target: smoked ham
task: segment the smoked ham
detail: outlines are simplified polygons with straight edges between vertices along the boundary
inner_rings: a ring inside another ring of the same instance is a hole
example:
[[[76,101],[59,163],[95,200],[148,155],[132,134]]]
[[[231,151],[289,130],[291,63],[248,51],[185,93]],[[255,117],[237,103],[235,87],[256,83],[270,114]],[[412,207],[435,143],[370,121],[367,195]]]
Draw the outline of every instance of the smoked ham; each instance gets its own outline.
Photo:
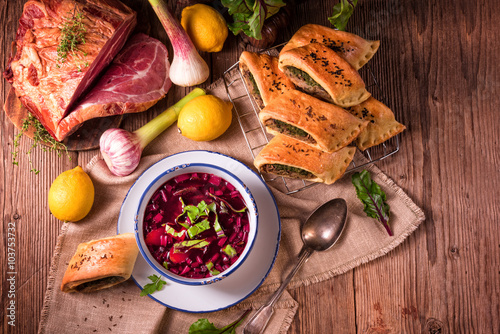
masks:
[[[82,98],[68,116],[62,119],[55,131],[56,139],[61,140],[78,129],[84,122],[90,119],[128,113],[133,113],[145,111],[155,104],[166,95],[172,84],[168,74],[170,66],[168,59],[168,51],[165,45],[159,41],[144,34],[137,34],[132,36],[125,46],[115,58],[112,63],[89,93]]]
[[[123,46],[136,24],[136,13],[128,7],[116,0],[42,0],[40,1],[28,1],[24,6],[15,41],[16,52],[9,60],[4,76],[13,86],[17,96],[23,104],[42,124],[55,139],[62,140],[56,134],[59,124],[70,111],[80,97],[89,90],[97,77],[111,62]],[[63,34],[63,27],[78,20],[83,26],[85,42],[78,43],[77,52],[68,52],[63,60],[58,52]]]

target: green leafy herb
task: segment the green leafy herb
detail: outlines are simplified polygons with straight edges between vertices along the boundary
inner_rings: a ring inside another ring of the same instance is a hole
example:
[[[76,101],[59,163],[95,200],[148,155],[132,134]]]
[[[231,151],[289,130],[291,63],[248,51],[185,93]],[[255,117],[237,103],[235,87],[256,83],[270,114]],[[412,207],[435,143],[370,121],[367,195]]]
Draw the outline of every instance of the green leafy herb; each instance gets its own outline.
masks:
[[[191,205],[184,205],[184,203],[181,198],[180,198],[183,208],[183,212],[176,218],[176,222],[178,222],[178,219],[184,215],[186,213],[189,218],[192,224],[194,224],[197,219],[201,216],[207,216],[210,210],[209,205],[207,205],[205,201],[201,201],[197,206]],[[184,227],[185,225],[180,224]]]
[[[209,261],[211,262],[206,263],[206,266],[209,271],[210,272],[212,276],[215,276],[221,273],[218,270],[214,269],[214,265],[213,262]]]
[[[213,194],[209,193],[209,197],[210,196],[215,199],[220,201],[221,203],[221,208],[223,204],[228,207],[233,211],[237,213],[241,213],[246,211],[245,210],[248,208],[245,206],[241,209],[238,210],[234,208],[225,200]],[[222,210],[221,211],[222,213]]]
[[[198,320],[190,326],[188,334],[236,334],[236,328],[241,325],[243,321],[250,312],[252,310],[246,310],[240,318],[228,325],[224,327],[220,328],[215,327],[213,323],[210,323],[208,319],[200,319]]]
[[[203,213],[208,214],[208,206],[205,201],[200,201],[202,202],[198,203],[197,207],[201,215],[202,212]]]
[[[33,143],[26,153],[28,156],[28,160],[30,167],[30,171],[38,175],[39,170],[34,167],[31,157],[31,153],[36,147],[40,147],[45,152],[50,151],[48,152],[56,151],[59,157],[63,151],[71,161],[71,157],[67,149],[66,145],[55,140],[38,120],[29,112],[23,121],[20,132],[15,136],[13,144],[13,151],[11,152],[14,165],[18,166],[19,164],[18,160],[20,141],[24,133],[32,126],[34,130]]]
[[[187,231],[188,234],[191,239],[195,237],[197,235],[209,229],[210,229],[210,223],[208,219],[204,219],[203,221],[197,223],[189,228]]]
[[[61,38],[57,50],[57,67],[60,67],[60,64],[65,62],[69,54],[76,57],[79,51],[84,57],[88,55],[78,49],[78,45],[86,43],[85,36],[86,29],[83,22],[84,16],[82,12],[77,12],[75,7],[74,13],[69,13],[69,16],[64,18],[61,27]],[[81,71],[82,66],[86,67],[90,65],[87,61],[83,61],[77,65],[78,70]]]
[[[386,194],[377,183],[372,180],[370,174],[367,170],[364,170],[360,173],[354,173],[352,177],[352,182],[355,187],[357,195],[364,205],[364,212],[370,217],[377,219],[383,225],[390,236],[394,236],[389,225],[390,208],[386,201]]]
[[[228,244],[223,248],[223,252],[227,254],[230,257],[228,258],[232,258],[237,255],[237,253],[235,249],[229,244]]]
[[[359,0],[340,0],[340,2],[333,7],[333,12],[332,16],[328,18],[332,25],[333,25],[339,30],[345,30],[349,19],[353,13],[358,1]]]
[[[142,290],[140,294],[140,296],[145,296],[153,293],[162,289],[163,285],[167,284],[166,283],[165,281],[161,280],[161,276],[153,275],[152,275],[148,277],[152,282],[153,283],[146,284]]]
[[[218,220],[218,218],[217,213],[215,218],[214,225],[214,229],[216,233],[218,238],[226,237],[225,236],[225,234]]]
[[[174,237],[179,238],[183,236],[186,230],[184,230],[184,229],[178,232],[172,227],[171,227],[167,225],[166,228],[166,233],[172,235]]]
[[[207,209],[215,214],[214,227],[216,233],[218,238],[226,237],[225,236],[225,235],[221,225],[220,224],[218,220],[218,214],[216,210],[217,205],[216,204],[214,201],[207,206]]]
[[[228,9],[229,14],[233,16],[233,22],[228,24],[229,29],[236,35],[243,31],[247,36],[255,38],[259,40],[262,39],[261,30],[265,20],[278,12],[280,8],[286,5],[282,0],[221,0],[222,4]]]
[[[185,247],[192,248],[202,248],[207,246],[211,243],[203,239],[199,239],[195,240],[188,240],[176,243],[173,245],[174,249],[187,248]]]

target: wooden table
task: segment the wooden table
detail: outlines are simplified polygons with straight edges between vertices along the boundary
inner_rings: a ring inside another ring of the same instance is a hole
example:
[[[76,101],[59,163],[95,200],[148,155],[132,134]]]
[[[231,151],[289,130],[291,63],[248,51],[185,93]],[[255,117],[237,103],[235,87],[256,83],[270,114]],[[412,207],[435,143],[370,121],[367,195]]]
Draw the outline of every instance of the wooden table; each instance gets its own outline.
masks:
[[[347,29],[370,39],[381,39],[381,47],[371,63],[390,106],[407,129],[402,136],[400,153],[376,164],[397,182],[425,212],[427,219],[402,245],[387,255],[328,281],[290,291],[300,306],[289,333],[500,333],[500,327],[500,189],[500,152],[499,148],[500,114],[500,8],[495,1],[439,1],[359,0],[359,5]],[[31,157],[40,174],[30,173],[26,156],[22,154],[19,168],[11,164],[11,154],[16,130],[1,112],[0,207],[2,216],[0,270],[2,309],[7,309],[9,283],[6,251],[8,227],[15,223],[16,277],[16,328],[8,326],[4,311],[0,319],[3,333],[33,333],[37,331],[50,262],[61,224],[50,214],[47,203],[47,193],[53,179],[60,173],[77,165],[85,165],[98,150],[71,153],[72,160],[35,149]],[[296,5],[294,19],[281,39],[289,38],[296,29],[306,23],[328,24],[327,17],[337,1],[317,0]],[[22,1],[0,0],[0,21],[4,31],[0,36],[0,58],[5,66],[22,8]],[[237,61],[242,48],[239,38],[230,35],[222,52],[204,55],[212,70],[208,84],[221,76],[225,69]],[[141,27],[169,45],[167,38],[146,1],[131,1],[146,24]],[[123,127],[134,129],[157,114],[157,109],[127,118]],[[185,89],[173,88],[168,95],[166,105],[185,94]],[[3,100],[11,86],[3,80],[0,93]],[[26,152],[32,142],[25,138],[21,143],[21,152]],[[169,1],[175,7],[178,1]]]

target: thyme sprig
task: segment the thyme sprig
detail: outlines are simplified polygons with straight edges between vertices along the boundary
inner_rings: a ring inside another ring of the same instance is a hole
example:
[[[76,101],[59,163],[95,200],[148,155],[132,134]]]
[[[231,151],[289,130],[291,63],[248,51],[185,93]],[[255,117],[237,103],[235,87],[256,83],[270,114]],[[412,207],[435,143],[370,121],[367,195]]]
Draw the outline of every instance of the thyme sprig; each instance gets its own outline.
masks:
[[[82,53],[84,57],[88,55],[84,52],[78,49],[78,45],[86,43],[85,37],[86,29],[83,22],[84,16],[82,12],[77,12],[75,7],[73,13],[69,13],[69,16],[64,18],[63,24],[61,26],[61,39],[57,51],[58,58],[57,59],[57,67],[60,67],[60,63],[64,63],[67,58],[68,54],[70,54],[76,58],[78,51]],[[85,61],[83,63],[77,65],[78,70],[81,71],[82,65],[86,67],[89,66],[89,62]]]
[[[28,156],[28,160],[30,167],[30,171],[38,174],[40,171],[34,167],[31,157],[31,153],[36,147],[40,147],[45,152],[49,152],[56,151],[59,157],[60,157],[63,151],[70,161],[72,156],[70,156],[66,145],[55,140],[38,120],[29,112],[27,116],[23,121],[20,132],[15,136],[13,144],[13,151],[11,152],[14,165],[18,166],[19,164],[18,160],[20,141],[24,133],[29,130],[30,126],[34,128],[33,143],[26,153]]]

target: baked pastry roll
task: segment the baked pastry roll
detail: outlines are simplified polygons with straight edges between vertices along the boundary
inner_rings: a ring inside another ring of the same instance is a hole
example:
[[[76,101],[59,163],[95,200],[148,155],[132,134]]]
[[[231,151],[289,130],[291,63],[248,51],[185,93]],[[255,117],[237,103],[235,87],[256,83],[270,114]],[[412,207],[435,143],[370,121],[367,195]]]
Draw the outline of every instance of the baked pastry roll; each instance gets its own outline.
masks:
[[[346,110],[360,119],[368,121],[368,125],[359,135],[356,140],[357,147],[361,150],[365,150],[370,147],[377,145],[402,132],[406,127],[402,124],[396,121],[393,112],[385,105],[371,96],[369,99],[359,105],[348,108]]]
[[[64,292],[89,292],[104,289],[120,283],[130,278],[138,253],[138,249],[135,238],[134,233],[126,233],[114,236],[79,244],[75,254],[70,261],[62,281],[61,290]]]
[[[342,107],[347,107],[357,105],[369,98],[370,94],[365,88],[365,84],[357,71],[339,55],[334,51],[324,45],[317,43],[313,43],[286,51],[281,53],[279,59],[279,67],[292,81],[299,89],[314,96],[327,101],[332,102]]]
[[[265,54],[254,53],[245,51],[241,55],[239,61],[239,67],[249,91],[255,100],[258,106],[262,109],[273,99],[287,91],[295,88],[291,80],[287,78],[284,74],[278,67],[278,58]]]
[[[302,142],[287,136],[281,135],[277,135],[260,151],[254,161],[254,165],[260,172],[269,173],[292,178],[296,178],[316,182],[321,182],[327,184],[332,184],[342,176],[354,157],[356,147],[346,147],[334,153],[328,153],[309,146]]]
[[[313,97],[307,94],[296,90],[292,90],[285,93],[271,102],[260,112],[259,117],[262,123],[266,126],[266,130],[272,134],[283,134],[292,137],[318,149],[328,152],[334,152],[346,146],[354,140],[367,125],[369,121],[361,120],[347,112],[343,109],[330,103],[324,102]]]
[[[285,52],[291,49],[312,43],[319,43],[324,45],[336,52],[350,64],[354,69],[358,70],[363,66],[371,59],[378,49],[380,45],[380,41],[370,41],[354,34],[329,28],[324,26],[313,24],[307,24],[299,29],[292,37],[288,43],[284,46],[281,52]]]

